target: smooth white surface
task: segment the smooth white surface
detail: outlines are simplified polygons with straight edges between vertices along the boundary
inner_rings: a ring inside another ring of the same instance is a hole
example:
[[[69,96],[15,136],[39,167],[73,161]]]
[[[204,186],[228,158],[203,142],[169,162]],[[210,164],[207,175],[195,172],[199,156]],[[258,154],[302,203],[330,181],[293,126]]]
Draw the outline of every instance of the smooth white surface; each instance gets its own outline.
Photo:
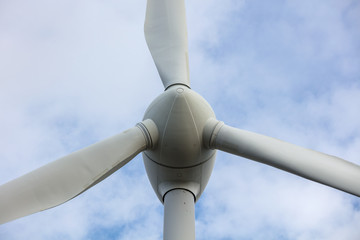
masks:
[[[177,168],[167,167],[163,165],[159,164],[152,160],[143,152],[144,163],[147,175],[152,186],[157,196],[162,203],[163,201],[164,195],[169,191],[173,189],[178,188],[186,189],[193,193],[196,202],[198,200],[205,189],[210,178],[214,166],[216,155],[216,153],[213,149],[213,154],[210,159],[198,165],[190,167],[181,168]]]
[[[184,84],[190,87],[189,72],[188,47],[187,31],[184,0],[148,0],[147,5],[145,24],[144,28],[146,41],[155,63],[164,86],[166,88],[171,85],[178,83]]]
[[[139,153],[146,149],[148,143],[142,130],[138,127],[133,127],[119,134],[97,143],[59,159],[5,184],[0,186],[0,224],[40,211],[59,205],[69,200],[93,186],[123,166]],[[152,132],[155,132],[153,124],[149,124],[152,128]],[[148,119],[143,126],[149,122]]]
[[[154,100],[147,109],[144,115],[144,119],[152,119],[159,130],[159,137],[157,146],[155,148],[146,150],[143,154],[144,162],[148,176],[154,190],[161,202],[163,200],[164,194],[170,190],[176,188],[183,188],[189,190],[198,199],[205,188],[210,177],[215,161],[215,151],[211,149],[206,148],[203,142],[203,129],[207,120],[215,117],[213,110],[206,100],[196,92],[182,85],[178,84],[172,86]]]
[[[355,195],[360,197],[360,166],[344,160],[340,158],[297,146],[277,139],[227,126],[223,125],[218,131],[213,133],[213,139],[211,147],[234,154],[273,166],[275,167],[300,176],[338,189]]]
[[[165,195],[164,208],[164,231],[163,240],[195,240],[195,207],[194,198],[193,194],[186,190],[182,189],[176,189],[169,192]]]
[[[213,150],[205,148],[202,137],[203,129],[207,120],[215,117],[213,110],[206,100],[196,92],[182,85],[174,85],[156,98],[149,106],[144,115],[144,119],[152,119],[159,130],[158,148],[146,150],[146,155],[154,161],[160,164],[168,167],[181,168],[192,167],[208,160],[214,154]]]

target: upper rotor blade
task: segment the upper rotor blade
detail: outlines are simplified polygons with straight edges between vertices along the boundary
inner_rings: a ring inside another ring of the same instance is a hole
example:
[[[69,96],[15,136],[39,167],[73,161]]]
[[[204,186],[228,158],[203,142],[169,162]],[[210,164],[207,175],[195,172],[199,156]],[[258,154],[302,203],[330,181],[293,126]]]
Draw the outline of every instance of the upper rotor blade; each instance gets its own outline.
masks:
[[[155,63],[164,86],[166,88],[174,84],[182,84],[190,86],[189,74],[188,51],[187,29],[186,25],[185,6],[184,0],[148,0],[147,5],[146,15],[144,28],[146,41]]]
[[[337,157],[318,152],[291,144],[277,139],[254,133],[234,128],[220,123],[210,135],[209,142],[211,148],[215,148],[221,150],[260,162],[264,163],[311,180],[324,184],[360,197],[360,166]]]
[[[151,137],[155,137],[152,141],[157,141],[157,130],[155,124],[150,120],[145,120],[140,126],[134,127],[126,131],[73,153],[48,164],[33,171],[27,174],[0,186],[0,224],[43,210],[59,205],[73,198],[104,179],[111,174],[123,166],[139,153],[144,150],[149,146],[149,134],[143,131],[148,130],[143,123],[145,123],[150,127],[152,132]]]

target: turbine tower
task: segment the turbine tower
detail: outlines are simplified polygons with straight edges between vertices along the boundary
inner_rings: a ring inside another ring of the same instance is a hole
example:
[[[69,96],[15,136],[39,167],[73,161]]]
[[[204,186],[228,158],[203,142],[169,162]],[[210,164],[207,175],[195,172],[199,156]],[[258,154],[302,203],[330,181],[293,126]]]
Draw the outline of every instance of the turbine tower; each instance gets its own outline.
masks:
[[[336,157],[301,147],[269,137],[231,127],[216,119],[215,113],[205,99],[190,88],[188,52],[187,33],[184,0],[148,0],[145,21],[145,38],[165,89],[149,106],[144,115],[143,120],[134,127],[116,135],[59,159],[5,184],[0,187],[0,224],[57,206],[77,196],[98,183],[119,169],[141,152],[148,177],[157,196],[164,205],[164,239],[181,240],[195,240],[195,205],[205,188],[210,177],[214,165],[217,149],[253,160],[329,186],[360,197],[360,166]]]

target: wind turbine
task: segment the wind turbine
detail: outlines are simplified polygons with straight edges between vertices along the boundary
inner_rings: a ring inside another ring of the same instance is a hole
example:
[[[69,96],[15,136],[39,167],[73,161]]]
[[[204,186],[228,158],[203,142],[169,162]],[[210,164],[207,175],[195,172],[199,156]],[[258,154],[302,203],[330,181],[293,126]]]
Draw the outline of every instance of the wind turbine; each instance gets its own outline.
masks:
[[[1,223],[58,205],[76,196],[94,185],[121,167],[137,154],[142,151],[149,178],[158,197],[164,203],[165,211],[164,239],[194,239],[194,203],[200,196],[205,187],[211,172],[215,158],[215,148],[258,161],[359,196],[359,166],[337,158],[302,148],[267,137],[229,127],[216,119],[212,109],[203,98],[189,88],[187,46],[184,2],[180,1],[155,1],[149,0],[145,25],[145,35],[151,52],[166,90],[149,107],[145,114],[143,122],[123,133],[67,156],[4,185],[0,189],[1,196],[5,196],[0,201]]]

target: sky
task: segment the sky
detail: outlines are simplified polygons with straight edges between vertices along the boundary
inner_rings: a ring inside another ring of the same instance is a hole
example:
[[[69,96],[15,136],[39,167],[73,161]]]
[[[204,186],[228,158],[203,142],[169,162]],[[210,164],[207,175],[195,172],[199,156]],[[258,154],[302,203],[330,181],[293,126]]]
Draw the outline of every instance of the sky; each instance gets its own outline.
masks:
[[[276,0],[272,1],[248,0],[186,0],[189,48],[191,87],[205,98],[212,106],[218,119],[232,126],[270,136],[336,156],[360,165],[360,2],[347,0]],[[71,152],[123,131],[140,122],[147,107],[155,97],[163,92],[163,87],[145,42],[143,30],[146,0],[118,1],[80,0],[47,1],[1,0],[0,8],[0,185]],[[214,169],[207,187],[196,205],[196,236],[198,240],[236,239],[331,240],[360,238],[360,199],[356,197],[268,166],[218,151]],[[76,198],[58,207],[22,218],[0,226],[0,240],[34,239],[71,240],[95,239],[99,240],[162,239],[163,207],[153,191],[145,173],[141,154],[117,172]]]

